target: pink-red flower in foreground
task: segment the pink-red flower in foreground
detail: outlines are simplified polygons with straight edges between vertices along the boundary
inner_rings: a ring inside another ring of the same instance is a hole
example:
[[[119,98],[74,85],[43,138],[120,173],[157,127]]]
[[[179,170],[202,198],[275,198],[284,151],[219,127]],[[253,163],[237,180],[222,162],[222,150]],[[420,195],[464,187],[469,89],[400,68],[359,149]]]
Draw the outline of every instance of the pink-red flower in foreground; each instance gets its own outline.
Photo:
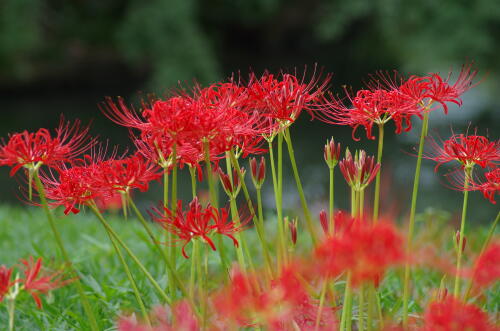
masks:
[[[9,291],[11,287],[12,286],[16,283],[11,280],[11,275],[13,270],[12,268],[8,269],[5,265],[1,265],[0,268],[0,302],[2,302],[5,295],[8,294]]]
[[[485,180],[481,182],[474,179],[471,184],[471,190],[478,190],[482,192],[483,196],[491,202],[491,203],[496,204],[495,197],[500,191],[500,167],[495,167],[494,169],[484,174]]]
[[[490,245],[477,259],[474,266],[472,273],[472,278],[474,282],[477,286],[483,287],[487,287],[495,282],[500,280],[500,243],[497,242]]]
[[[461,331],[465,330],[470,331],[491,331],[498,330],[489,322],[487,314],[474,305],[465,303],[449,295],[447,298],[441,301],[436,301],[429,304],[424,314],[424,327],[420,330],[425,331]]]
[[[315,251],[315,256],[319,273],[326,277],[335,277],[347,271],[351,272],[352,282],[355,286],[367,281],[371,281],[376,282],[381,279],[387,268],[400,264],[404,261],[404,255],[403,240],[393,224],[384,221],[380,221],[374,224],[361,220],[357,219],[352,225],[337,235],[332,237],[327,237],[325,241],[318,246]]]

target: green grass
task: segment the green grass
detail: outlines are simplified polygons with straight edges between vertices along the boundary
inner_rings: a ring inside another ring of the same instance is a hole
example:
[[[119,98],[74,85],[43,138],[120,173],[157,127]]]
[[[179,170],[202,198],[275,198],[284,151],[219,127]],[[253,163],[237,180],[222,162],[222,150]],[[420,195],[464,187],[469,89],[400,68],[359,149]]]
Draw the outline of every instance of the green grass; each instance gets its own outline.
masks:
[[[116,318],[121,312],[140,311],[125,274],[103,228],[94,216],[87,211],[74,216],[63,216],[61,210],[56,210],[57,223],[68,251],[81,276],[86,292],[97,315],[100,330],[114,330]],[[61,265],[61,259],[46,219],[41,209],[33,207],[18,207],[0,206],[0,263],[9,266],[18,263],[19,259],[31,256],[44,258],[44,263],[56,268]],[[16,302],[16,330],[90,330],[79,300],[78,294],[74,286],[70,285],[57,290],[44,299],[44,310],[39,310],[27,294],[23,294]],[[112,226],[137,255],[163,288],[167,287],[166,271],[140,224],[133,218],[126,220],[119,217],[108,217]],[[420,228],[426,229],[417,237],[420,243],[431,241],[440,249],[448,251],[442,255],[453,257],[450,244],[452,229],[444,222],[436,222],[432,215],[423,215]],[[439,271],[419,270],[413,273],[418,285],[409,309],[415,313],[421,312],[424,306],[430,298],[432,290],[438,288],[442,275]],[[400,316],[401,298],[400,270],[392,270],[381,285],[381,302],[384,312],[388,315]],[[133,262],[127,257],[132,272],[137,280],[138,286],[144,301],[148,309],[161,302],[158,295]],[[500,302],[500,288],[498,284],[475,301],[490,313],[498,314]],[[477,253],[488,228],[473,229],[468,234],[468,248]],[[189,261],[179,256],[177,264],[182,274],[182,279],[187,280],[189,272]],[[249,229],[246,234],[250,247],[255,250],[260,249],[254,229]],[[215,289],[223,284],[223,274],[210,274],[210,288]],[[210,268],[212,272],[220,270],[218,256],[215,251],[210,257]],[[4,303],[0,303],[0,331],[7,323],[7,315]],[[300,235],[298,246],[307,239],[307,232],[298,230]],[[260,251],[253,254],[257,257],[257,263],[260,263]],[[273,234],[268,226],[269,239]]]

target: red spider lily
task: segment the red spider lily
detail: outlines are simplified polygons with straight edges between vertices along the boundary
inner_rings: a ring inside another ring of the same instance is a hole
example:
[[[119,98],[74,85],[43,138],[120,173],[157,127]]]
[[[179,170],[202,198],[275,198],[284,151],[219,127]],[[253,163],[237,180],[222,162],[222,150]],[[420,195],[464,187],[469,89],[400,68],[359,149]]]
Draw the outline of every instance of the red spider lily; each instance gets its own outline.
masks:
[[[118,331],[178,331],[176,330],[184,331],[196,331],[200,330],[200,325],[189,304],[185,300],[175,304],[175,305],[172,309],[163,307],[156,307],[151,317],[154,326],[148,326],[137,321],[136,316],[126,317],[120,317],[117,323]]]
[[[477,70],[473,70],[473,64],[471,63],[463,65],[455,83],[451,84],[450,81],[452,75],[451,71],[444,80],[438,73],[434,73],[427,77],[426,78],[429,82],[425,96],[442,105],[445,115],[448,111],[447,103],[451,102],[461,106],[462,104],[461,95],[471,88],[477,85],[479,83],[472,83],[477,74]]]
[[[243,179],[246,172],[243,167],[239,169],[239,174],[237,169],[232,169],[232,173],[231,178],[226,174],[219,168],[218,171],[220,180],[224,189],[228,196],[235,198],[238,194],[241,188],[240,174]]]
[[[425,331],[460,331],[464,330],[473,331],[490,331],[497,330],[488,320],[488,315],[474,305],[465,303],[449,295],[445,300],[432,302],[428,306],[424,314],[424,327],[420,330]]]
[[[351,272],[353,286],[355,286],[366,281],[372,281],[376,282],[381,279],[385,271],[389,267],[402,263],[404,259],[404,251],[402,238],[398,233],[395,227],[390,223],[382,221],[372,225],[362,220],[356,220],[353,225],[333,237],[329,237],[315,249],[315,256],[317,260],[319,272],[324,276],[329,277],[335,277],[346,271]]]
[[[341,148],[340,143],[335,144],[333,137],[326,143],[326,144],[324,148],[324,159],[329,168],[333,168],[338,164],[340,157],[340,150]]]
[[[24,274],[24,278],[19,281],[24,284],[24,289],[31,294],[40,310],[42,307],[42,303],[40,297],[41,294],[45,294],[54,289],[62,287],[73,281],[73,279],[69,279],[63,280],[62,277],[61,272],[49,273],[42,271],[42,259],[38,258],[36,262],[34,260],[32,256],[27,260],[21,260],[21,263],[25,266]]]
[[[42,128],[35,132],[24,131],[10,135],[7,143],[3,138],[0,144],[0,165],[5,165],[13,167],[10,173],[12,177],[20,168],[25,167],[35,171],[43,164],[51,166],[58,162],[70,160],[89,149],[95,144],[95,140],[88,137],[89,127],[81,127],[80,121],[75,121],[72,125],[61,118],[59,126],[55,131],[55,135],[51,135],[49,130]]]
[[[455,134],[440,144],[437,143],[435,139],[431,139],[432,152],[423,156],[429,159],[433,160],[437,162],[435,169],[436,171],[442,164],[453,161],[456,161],[460,163],[462,169],[476,165],[476,164],[484,168],[488,166],[493,166],[499,162],[500,162],[500,140],[494,141],[490,141],[487,137],[476,135]]]
[[[175,214],[165,207],[165,215],[162,215],[156,208],[154,211],[158,216],[153,216],[154,220],[159,223],[169,232],[177,236],[179,241],[183,242],[182,253],[185,258],[189,258],[185,250],[186,245],[192,240],[198,238],[207,243],[215,252],[216,248],[214,242],[210,237],[213,233],[226,236],[230,238],[237,248],[239,244],[233,234],[242,231],[249,219],[245,220],[238,226],[233,222],[229,220],[227,210],[223,208],[219,210],[209,204],[204,210],[196,197],[190,204],[187,211],[182,212],[182,201],[178,201],[177,210]]]
[[[471,184],[471,190],[478,190],[482,192],[483,196],[491,202],[491,203],[496,204],[495,197],[500,191],[500,167],[496,167],[496,168],[489,172],[485,173],[485,181],[481,182],[475,181],[473,180]]]
[[[367,157],[365,150],[356,151],[354,158],[347,148],[345,158],[339,163],[340,169],[345,179],[351,188],[357,191],[365,189],[375,177],[380,168],[380,164],[376,163],[373,156]]]
[[[346,88],[345,92],[352,107],[345,104],[342,99],[332,95],[326,99],[324,104],[316,109],[315,113],[321,121],[331,124],[342,125],[350,125],[353,129],[352,136],[354,140],[359,141],[355,136],[356,129],[361,126],[365,127],[367,139],[375,139],[372,133],[373,124],[382,125],[392,119],[396,126],[396,133],[400,134],[403,130],[403,122],[406,126],[405,131],[411,130],[411,117],[415,115],[421,116],[421,110],[413,100],[398,90],[386,90],[382,89],[368,90],[359,90],[355,96],[351,95]]]
[[[10,289],[15,283],[14,281],[11,281],[11,275],[13,270],[12,268],[8,269],[5,265],[1,265],[3,266],[0,266],[0,303],[2,302],[5,295],[8,294]]]
[[[316,75],[316,70],[315,68],[311,79],[307,83],[305,72],[301,79],[292,74],[282,72],[277,76],[266,72],[259,78],[252,72],[248,87],[248,96],[251,107],[258,110],[264,118],[268,118],[273,124],[270,125],[266,134],[271,137],[276,135],[278,131],[290,126],[298,117],[303,110],[311,110],[319,100],[331,79],[331,75],[327,75],[324,79],[321,75]]]
[[[296,219],[291,220],[293,221],[287,222],[289,228],[290,234],[290,238],[293,245],[296,245],[297,239],[297,228],[298,220]]]
[[[350,227],[355,222],[355,218],[352,217],[350,213],[342,210],[337,210],[333,216],[335,224],[334,223],[336,233],[344,231]],[[321,210],[319,214],[320,223],[323,231],[325,235],[329,235],[329,231],[330,223],[328,219],[328,214],[325,210]]]
[[[146,159],[141,155],[136,154],[130,157],[123,159],[110,160],[102,162],[98,167],[94,179],[98,186],[107,187],[112,191],[126,192],[127,193],[132,189],[136,188],[143,192],[147,191],[149,186],[149,182],[159,179],[162,175],[157,166]]]
[[[497,242],[490,245],[478,258],[475,263],[474,268],[472,272],[472,278],[475,285],[482,287],[486,287],[495,282],[500,280],[500,243]]]
[[[270,288],[265,291],[258,290],[251,285],[256,281],[238,271],[232,271],[231,281],[226,288],[216,293],[213,299],[214,309],[223,325],[227,328],[247,327],[253,325],[261,325],[271,330],[290,330],[296,328],[303,330],[308,330],[314,326],[318,310],[317,306],[313,304],[299,279],[294,266],[290,266],[283,270],[280,276],[272,282]],[[321,331],[326,326],[334,328],[336,321],[332,310],[325,307],[320,318]]]

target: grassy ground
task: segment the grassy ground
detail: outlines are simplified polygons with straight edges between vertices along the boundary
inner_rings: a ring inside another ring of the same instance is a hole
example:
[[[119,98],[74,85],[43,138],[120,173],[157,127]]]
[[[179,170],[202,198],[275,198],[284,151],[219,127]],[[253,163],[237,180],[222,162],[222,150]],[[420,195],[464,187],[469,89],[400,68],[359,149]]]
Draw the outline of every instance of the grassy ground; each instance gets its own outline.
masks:
[[[122,268],[102,227],[93,215],[83,212],[75,216],[62,217],[60,209],[56,213],[59,217],[57,221],[64,241],[76,267],[81,271],[81,278],[98,318],[99,327],[103,330],[113,330],[116,318],[122,311],[140,311]],[[26,258],[31,255],[44,258],[44,262],[55,267],[60,266],[61,259],[42,210],[34,207],[18,208],[3,206],[0,210],[0,264],[12,265],[18,263],[20,258]],[[75,287],[71,285],[54,291],[44,302],[44,310],[37,309],[32,299],[25,295],[18,300],[16,308],[16,330],[89,330]],[[162,287],[166,287],[166,273],[160,259],[155,254],[140,224],[133,219],[126,220],[119,217],[109,217],[112,225],[130,247],[141,259]],[[418,270],[414,275],[418,285],[411,306],[412,312],[420,312],[423,305],[429,300],[432,290],[439,286],[442,275],[436,271]],[[399,271],[392,271],[386,278],[382,285],[381,297],[384,313],[397,316],[401,308]],[[420,242],[432,240],[436,245],[449,251],[442,257],[451,256],[450,234],[454,232],[435,216],[429,221],[425,215],[420,217],[423,222],[429,222],[425,232],[420,235]],[[140,291],[147,306],[151,307],[161,302],[154,290],[129,258],[131,269],[137,280]],[[491,313],[498,314],[500,303],[500,288],[498,284],[483,296],[477,299],[477,303]],[[477,252],[487,231],[486,227],[468,232],[468,251]],[[189,272],[189,262],[179,256],[178,263],[185,280]],[[0,331],[7,323],[7,314],[3,302],[0,306]],[[250,240],[249,246],[258,249],[254,230],[250,229],[246,235]],[[210,262],[212,271],[219,269],[218,255],[214,253]],[[211,288],[217,288],[223,282],[214,274],[211,278]],[[298,242],[306,240],[306,233]],[[259,251],[253,254],[260,256]]]

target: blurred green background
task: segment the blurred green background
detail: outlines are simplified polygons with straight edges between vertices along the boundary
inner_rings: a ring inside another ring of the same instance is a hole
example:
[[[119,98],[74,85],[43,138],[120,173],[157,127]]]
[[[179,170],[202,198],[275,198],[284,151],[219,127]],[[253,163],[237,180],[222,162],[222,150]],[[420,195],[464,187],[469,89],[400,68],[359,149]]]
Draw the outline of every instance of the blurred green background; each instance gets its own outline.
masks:
[[[221,79],[239,71],[245,77],[250,69],[255,71],[303,68],[317,63],[333,75],[332,90],[339,91],[344,83],[357,89],[368,74],[377,70],[396,69],[409,75],[438,71],[446,75],[449,70],[459,71],[461,63],[473,60],[480,72],[481,84],[464,95],[464,106],[460,109],[452,107],[446,117],[439,111],[432,113],[431,134],[447,138],[452,132],[478,126],[480,133],[497,140],[500,126],[497,97],[500,90],[500,2],[496,0],[430,0],[414,1],[392,0],[199,0],[0,0],[0,137],[6,137],[9,132],[57,126],[61,112],[69,119],[81,118],[84,122],[93,121],[92,132],[114,144],[129,145],[127,131],[108,121],[96,106],[107,96],[122,96],[134,103],[147,93],[160,93],[180,82],[200,81],[205,84]],[[359,144],[351,141],[351,128],[330,126],[316,121],[310,123],[308,114],[304,114],[292,130],[303,179],[314,213],[327,205],[327,171],[322,159],[322,147],[327,138],[333,135],[343,146],[362,147],[374,153],[376,143],[365,138],[361,129]],[[413,151],[418,139],[420,122],[416,119],[414,131],[397,136],[389,129],[384,157],[382,211],[391,211],[398,215],[405,215],[408,209],[415,162]],[[461,206],[461,193],[448,189],[441,174],[451,168],[445,168],[438,174],[434,174],[432,161],[424,161],[419,211],[429,207],[449,212],[452,217],[458,218]],[[478,222],[489,221],[497,209],[476,193],[472,195],[471,218]],[[8,178],[8,168],[0,170],[0,200],[17,203],[19,181]],[[298,206],[293,180],[285,185],[285,206]],[[337,207],[348,207],[344,198],[345,186],[338,174]],[[150,195],[143,199],[143,205],[157,200],[159,196]],[[268,203],[272,206],[272,192],[268,191]]]

